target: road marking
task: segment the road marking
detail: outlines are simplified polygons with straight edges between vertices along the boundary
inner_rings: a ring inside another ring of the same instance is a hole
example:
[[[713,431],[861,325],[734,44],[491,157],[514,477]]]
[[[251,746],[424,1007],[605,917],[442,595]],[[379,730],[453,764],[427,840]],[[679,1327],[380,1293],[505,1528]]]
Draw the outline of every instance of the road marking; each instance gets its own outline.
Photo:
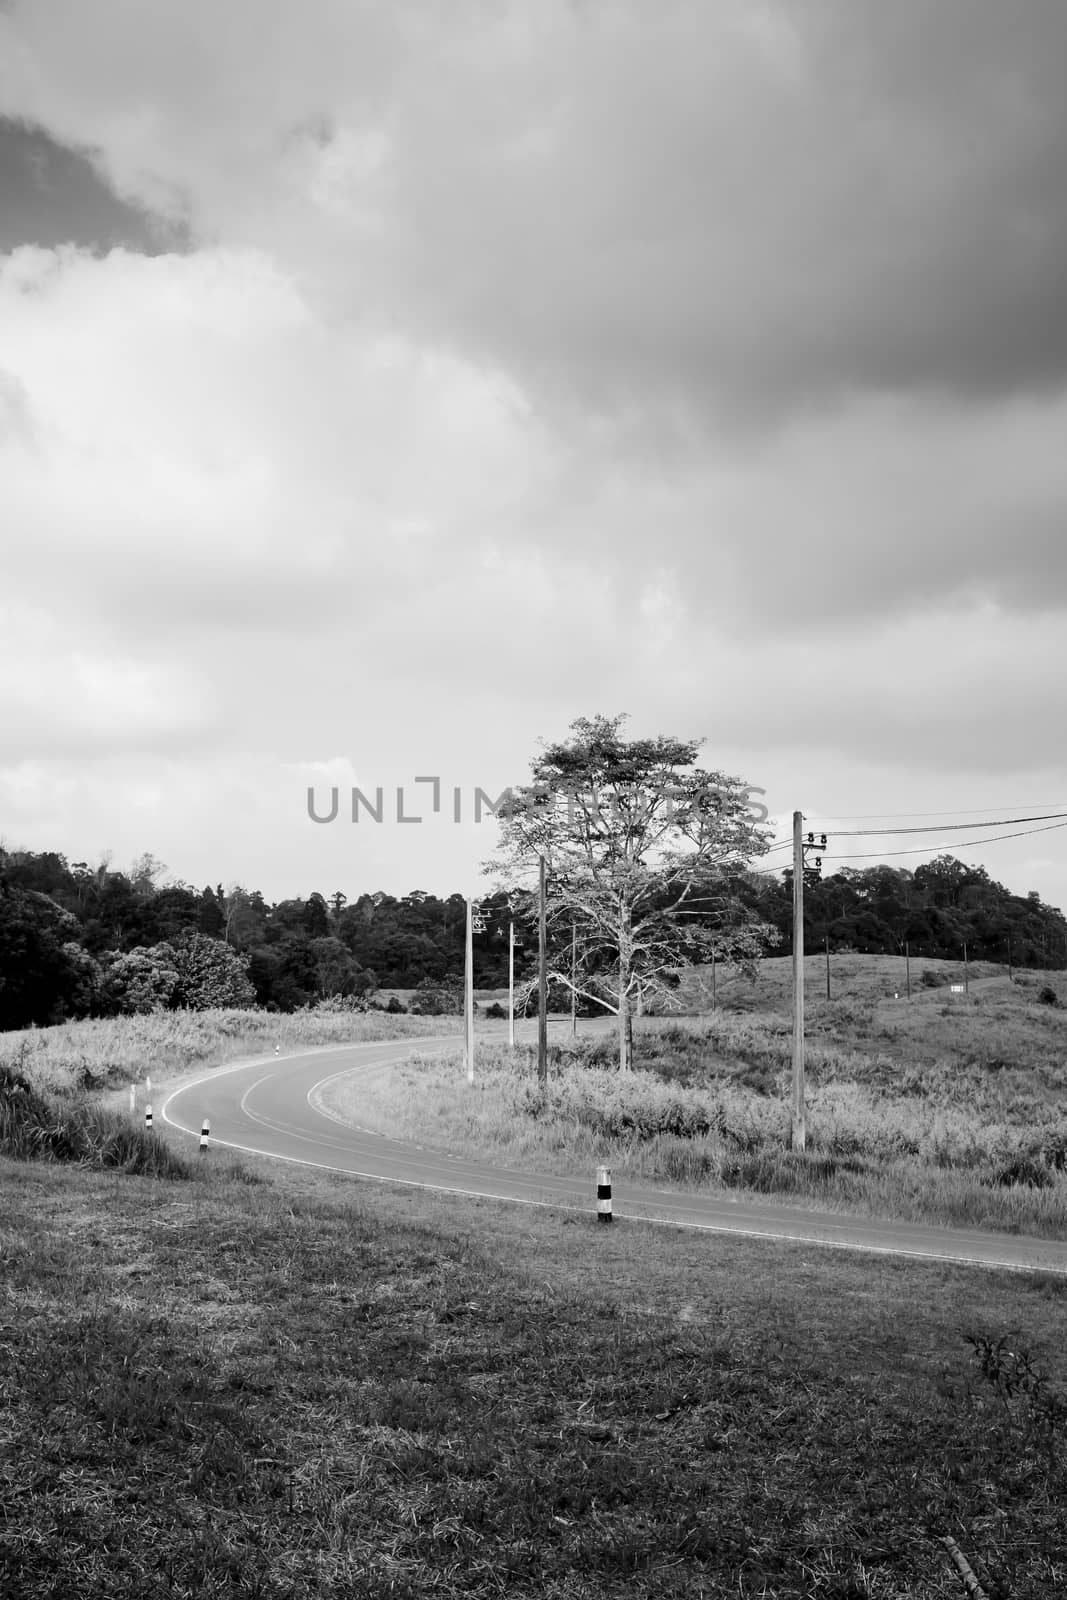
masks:
[[[618,1220],[783,1243],[850,1250],[922,1261],[1030,1273],[1067,1276],[1067,1266],[1052,1264],[1029,1264],[979,1256],[950,1254],[942,1250],[912,1248],[902,1245],[886,1245],[855,1239],[834,1239],[780,1231],[770,1227],[746,1227],[724,1221],[703,1221],[643,1215],[625,1209],[616,1213]],[[589,1208],[567,1204],[563,1198],[533,1199],[444,1183],[390,1176],[279,1153],[215,1138],[212,1143],[244,1153],[379,1183],[454,1195],[582,1214]],[[175,1096],[214,1080],[222,1073],[267,1064],[277,1067],[277,1057],[262,1057],[231,1063],[173,1089],[160,1109],[163,1120],[181,1132],[198,1138],[198,1130],[183,1126],[168,1115],[169,1103]],[[239,1105],[249,1120],[272,1131],[328,1149],[331,1142],[275,1123],[252,1111],[246,1103],[249,1094],[279,1073],[270,1071],[245,1090]],[[367,1067],[386,1068],[410,1057],[412,1047],[457,1042],[452,1035],[395,1042],[405,1046],[405,1052],[361,1064]],[[387,1046],[394,1041],[362,1041],[353,1044],[316,1047],[280,1059],[301,1059],[326,1051]],[[360,1129],[376,1139],[411,1151],[420,1148],[407,1141]],[[360,1070],[358,1065],[319,1081],[308,1092],[307,1100],[321,1085]],[[312,1104],[310,1108],[329,1118],[330,1114]],[[440,1159],[450,1159],[445,1152],[433,1152]],[[879,1219],[891,1226],[894,1219]],[[680,1193],[680,1204],[689,1197]]]

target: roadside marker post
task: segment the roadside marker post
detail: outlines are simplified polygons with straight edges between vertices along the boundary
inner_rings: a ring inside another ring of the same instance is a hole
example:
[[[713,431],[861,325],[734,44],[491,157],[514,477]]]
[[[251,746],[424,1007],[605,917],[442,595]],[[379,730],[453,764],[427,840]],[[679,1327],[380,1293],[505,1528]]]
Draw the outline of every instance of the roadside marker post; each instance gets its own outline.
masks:
[[[612,1197],[610,1169],[604,1166],[597,1169],[597,1218],[599,1224],[612,1224]]]
[[[203,1120],[199,1146],[199,1150],[200,1154],[205,1154],[208,1150],[210,1128],[208,1119],[206,1116]]]
[[[135,1085],[131,1083],[129,1087],[129,1108],[131,1115],[134,1113],[136,1100],[136,1090]]]
[[[146,1105],[145,1122],[145,1129],[150,1132],[153,1128],[153,1116],[151,1104]]]

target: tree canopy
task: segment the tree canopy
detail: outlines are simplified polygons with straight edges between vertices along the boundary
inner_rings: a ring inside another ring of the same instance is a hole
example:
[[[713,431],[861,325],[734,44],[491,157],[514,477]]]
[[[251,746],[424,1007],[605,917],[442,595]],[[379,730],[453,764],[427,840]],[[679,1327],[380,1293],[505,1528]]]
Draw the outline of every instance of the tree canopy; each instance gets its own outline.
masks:
[[[750,805],[751,788],[739,779],[696,766],[701,741],[662,737],[626,740],[621,716],[575,720],[569,740],[546,746],[532,765],[532,782],[511,792],[499,818],[501,835],[494,869],[518,887],[544,859],[550,880],[552,924],[570,931],[570,964],[555,962],[551,979],[614,1012],[619,1020],[620,1068],[627,1069],[632,1061],[632,1017],[634,1006],[672,986],[679,967],[718,956],[751,964],[779,935],[731,890],[731,880],[768,846]],[[515,892],[530,914],[535,887]]]

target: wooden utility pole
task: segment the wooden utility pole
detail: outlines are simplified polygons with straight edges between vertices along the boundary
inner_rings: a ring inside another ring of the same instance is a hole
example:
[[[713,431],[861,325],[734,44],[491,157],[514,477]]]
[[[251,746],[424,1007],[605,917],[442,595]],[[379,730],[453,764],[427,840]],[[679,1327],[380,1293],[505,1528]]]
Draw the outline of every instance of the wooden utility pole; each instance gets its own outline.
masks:
[[[513,1050],[515,1045],[515,1017],[514,994],[514,965],[515,943],[513,918],[509,918],[509,1032],[508,1036],[509,1048]]]
[[[965,940],[963,944],[965,977],[965,993],[969,994],[969,975],[968,952],[967,942]]]
[[[714,949],[712,949],[711,958],[712,1010],[716,1009],[716,962]]]
[[[824,935],[825,943],[826,981],[826,996],[829,1001],[831,998],[831,980],[830,957],[828,932]]]
[[[907,940],[905,946],[906,972],[906,995],[908,1000],[910,1000],[911,991],[910,980],[910,948]]]
[[[465,963],[464,1009],[465,1013],[465,1054],[467,1078],[469,1084],[474,1084],[474,1040],[473,1017],[473,909],[472,902],[469,897],[466,902]]]
[[[803,917],[804,859],[802,828],[804,815],[797,810],[793,815],[793,972],[794,1006],[792,1125],[791,1145],[794,1150],[804,1151],[806,1130],[805,1114],[804,1047],[804,936]]]
[[[539,999],[538,1022],[538,1081],[543,1086],[547,1085],[547,954],[546,901],[546,866],[545,857],[540,855],[539,898]]]
[[[577,1029],[576,1024],[576,923],[572,921],[571,997],[571,1013],[572,1037],[576,1036]]]

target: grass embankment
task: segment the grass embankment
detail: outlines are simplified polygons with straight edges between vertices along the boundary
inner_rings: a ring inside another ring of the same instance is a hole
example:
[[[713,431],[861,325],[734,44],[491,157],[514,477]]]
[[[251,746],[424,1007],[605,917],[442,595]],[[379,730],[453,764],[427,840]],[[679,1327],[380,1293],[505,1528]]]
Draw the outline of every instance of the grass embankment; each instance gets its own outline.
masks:
[[[757,1015],[723,1010],[703,1019],[636,1026],[637,1070],[626,1080],[614,1071],[615,1043],[608,1034],[551,1049],[548,1095],[537,1090],[532,1049],[483,1041],[477,1051],[477,1089],[469,1091],[458,1052],[404,1063],[375,1085],[335,1083],[325,1092],[331,1110],[342,1117],[454,1152],[555,1172],[590,1170],[603,1161],[632,1180],[744,1190],[865,1214],[1067,1238],[1067,1012],[1036,1003],[1037,988],[1002,983],[970,996],[941,994],[937,1003],[848,998],[810,1004],[807,1033],[808,1140],[805,1154],[787,1151],[793,1024],[782,1010]]]
[[[962,1592],[939,1536],[953,1535],[996,1600],[1044,1600],[1067,1584],[1067,1439],[1061,1394],[1067,1374],[1067,1282],[895,1261],[631,1225],[351,1183],[252,1161],[241,1178],[216,1150],[179,1183],[0,1159],[0,1415],[0,1595],[88,1600],[423,1596],[825,1597],[829,1600],[945,1600]]]
[[[42,1092],[62,1095],[118,1089],[151,1076],[153,1086],[166,1086],[193,1068],[213,1066],[279,1048],[283,1051],[337,1044],[434,1035],[461,1030],[461,1020],[324,1009],[290,1014],[223,1009],[198,1012],[180,1011],[110,1019],[77,1021],[48,1028],[0,1034],[0,1064],[22,1073]]]

